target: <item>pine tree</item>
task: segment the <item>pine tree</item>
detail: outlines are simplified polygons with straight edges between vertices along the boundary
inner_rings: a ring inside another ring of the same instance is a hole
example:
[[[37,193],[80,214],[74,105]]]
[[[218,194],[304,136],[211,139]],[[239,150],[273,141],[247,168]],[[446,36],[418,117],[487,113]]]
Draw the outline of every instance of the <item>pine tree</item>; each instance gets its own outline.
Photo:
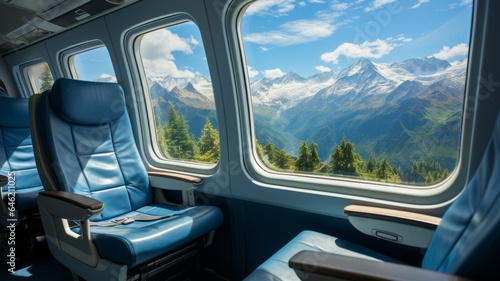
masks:
[[[408,174],[404,179],[409,182],[419,183],[429,185],[443,180],[447,178],[450,174],[447,168],[443,170],[439,162],[435,161],[430,163],[422,159],[414,161],[412,166]]]
[[[275,163],[276,167],[281,169],[288,170],[292,169],[294,165],[294,161],[292,157],[284,150],[277,150],[276,154],[275,155],[275,160],[274,165]]]
[[[378,178],[386,180],[387,179],[392,175],[394,174],[393,171],[392,167],[391,167],[387,158],[388,157],[384,157],[380,164],[380,167],[375,171]]]
[[[213,127],[209,119],[210,118],[206,118],[206,122],[204,126],[198,143],[199,149],[199,154],[197,157],[198,160],[209,163],[214,163],[218,162],[220,154],[219,135],[218,131]]]
[[[379,165],[374,153],[372,152],[371,152],[369,160],[366,168],[368,173],[372,173]]]
[[[170,104],[169,121],[166,127],[166,134],[167,148],[169,156],[176,159],[194,159],[195,153],[195,144],[192,138],[189,133],[189,128],[187,123],[182,114],[177,114],[173,104]]]
[[[308,171],[316,171],[318,168],[319,170],[320,163],[320,159],[318,153],[316,149],[317,143],[316,143],[313,141],[312,141],[308,148],[308,168],[307,166]]]
[[[276,162],[276,148],[274,144],[270,142],[268,142],[264,147],[264,151],[268,158],[269,162],[274,163]]]
[[[295,163],[295,167],[297,171],[307,171],[308,167],[308,154],[306,141],[303,141],[303,142],[299,148],[297,161],[296,159]]]
[[[39,77],[42,83],[41,82],[40,92],[43,92],[47,90],[51,90],[52,88],[53,82],[53,78],[48,64],[44,64],[43,69]]]
[[[330,157],[333,172],[339,174],[344,174],[357,175],[359,167],[364,163],[360,155],[354,152],[354,144],[351,142],[346,140],[345,135],[342,139],[341,144],[336,146],[335,150]]]

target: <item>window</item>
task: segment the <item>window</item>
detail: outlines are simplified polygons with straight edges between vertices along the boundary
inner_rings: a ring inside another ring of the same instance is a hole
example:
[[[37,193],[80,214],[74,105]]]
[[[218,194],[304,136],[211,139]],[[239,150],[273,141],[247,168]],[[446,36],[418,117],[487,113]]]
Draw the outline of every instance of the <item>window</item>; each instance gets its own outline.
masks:
[[[437,184],[446,179],[456,167],[458,162],[472,11],[472,1],[340,1],[261,1],[249,4],[241,20],[240,33],[247,63],[246,68],[253,121],[255,157],[260,168],[286,175],[300,175],[354,179],[401,184],[408,186],[425,186]]]
[[[21,69],[23,69],[24,76],[33,94],[38,94],[51,89],[54,82],[53,78],[52,73],[48,64],[44,61],[40,61],[26,66],[21,66]]]
[[[138,37],[136,41],[137,57],[139,63],[143,66],[144,84],[147,84],[146,95],[149,110],[150,118],[154,122],[152,133],[155,144],[157,155],[163,159],[176,160],[193,163],[213,164],[218,162],[219,156],[219,136],[212,85],[200,32],[195,24],[191,22],[184,22],[171,26],[151,31]]]
[[[68,59],[71,76],[75,79],[100,82],[116,82],[116,77],[110,57],[106,47],[101,45],[97,45],[83,51],[68,56]]]

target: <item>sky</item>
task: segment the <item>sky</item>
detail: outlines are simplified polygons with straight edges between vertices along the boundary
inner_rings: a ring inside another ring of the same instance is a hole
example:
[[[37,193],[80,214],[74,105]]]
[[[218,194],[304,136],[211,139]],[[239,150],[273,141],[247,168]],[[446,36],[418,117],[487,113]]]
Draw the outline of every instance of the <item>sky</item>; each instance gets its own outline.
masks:
[[[472,12],[472,0],[350,0],[259,0],[248,6],[242,19],[240,29],[250,79],[269,78],[277,78],[291,71],[306,78],[324,72],[332,71],[337,72],[362,58],[366,58],[378,63],[390,63],[407,59],[433,56],[452,62],[466,59],[468,51]],[[201,75],[210,77],[202,38],[195,23],[188,22],[155,31],[143,37],[139,49],[147,77],[159,77],[172,76],[182,78],[190,78]],[[75,61],[81,79],[93,80],[114,75],[106,48],[101,48],[78,57]]]
[[[379,63],[390,63],[407,59],[433,56],[450,62],[464,60],[467,55],[469,42],[472,8],[472,0],[409,0],[405,1],[387,0],[355,0],[351,1],[329,0],[261,0],[249,6],[243,18],[241,29],[248,66],[248,75],[253,78],[276,78],[291,70],[304,77],[308,77],[322,72],[333,71],[337,72],[362,58],[366,58]]]

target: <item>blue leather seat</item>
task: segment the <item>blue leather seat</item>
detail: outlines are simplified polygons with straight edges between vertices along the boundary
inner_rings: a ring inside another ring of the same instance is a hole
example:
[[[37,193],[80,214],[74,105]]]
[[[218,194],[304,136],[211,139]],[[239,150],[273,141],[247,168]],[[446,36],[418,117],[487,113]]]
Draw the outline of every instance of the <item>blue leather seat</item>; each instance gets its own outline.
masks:
[[[500,114],[499,114],[488,145],[480,165],[463,192],[447,210],[433,236],[422,262],[422,269],[443,273],[467,277],[479,280],[498,280],[500,260],[500,135]],[[323,254],[332,254],[382,262],[398,262],[368,249],[327,235],[311,231],[304,231],[250,274],[245,280],[301,280],[289,265],[290,259],[302,250],[308,250]],[[326,260],[326,256],[321,255],[322,260]],[[444,280],[442,276],[435,280]],[[326,278],[317,280],[330,280]]]
[[[42,181],[46,191],[41,193],[38,201],[43,222],[51,252],[60,262],[82,277],[92,280],[114,278],[121,280],[125,278],[125,272],[149,263],[194,240],[205,236],[212,232],[221,224],[222,214],[218,208],[210,206],[177,206],[154,201],[150,179],[136,147],[122,89],[118,84],[79,81],[62,78],[56,81],[51,91],[31,97],[32,131],[38,168],[43,172]],[[117,219],[134,218],[140,216],[154,216],[150,220],[106,226],[106,224]],[[78,227],[69,230],[61,217],[78,222]],[[89,237],[90,242],[79,245],[71,236]],[[66,242],[75,244],[66,247]]]
[[[28,99],[16,98],[0,97],[0,174],[6,176],[11,173],[11,189],[14,188],[15,192],[15,209],[20,215],[29,210],[37,209],[37,198],[38,194],[43,188],[36,168],[29,125]],[[2,199],[5,204],[7,203],[8,185],[2,186]]]

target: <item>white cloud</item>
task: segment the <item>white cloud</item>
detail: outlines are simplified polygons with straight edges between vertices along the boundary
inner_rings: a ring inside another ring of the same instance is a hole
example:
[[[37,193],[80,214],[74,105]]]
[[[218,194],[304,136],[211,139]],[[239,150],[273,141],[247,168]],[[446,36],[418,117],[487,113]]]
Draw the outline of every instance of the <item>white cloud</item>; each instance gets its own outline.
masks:
[[[193,54],[193,48],[200,44],[197,40],[192,37],[188,38],[182,38],[169,30],[165,29],[161,29],[144,36],[141,43],[141,55],[145,70],[148,76],[165,76],[169,75],[175,77],[193,77],[196,75],[192,72],[187,70],[179,70],[174,62],[175,61],[174,52],[181,52],[185,54]]]
[[[315,69],[323,73],[327,72],[331,72],[331,69],[327,67],[323,66],[319,65],[321,66],[316,66]]]
[[[255,70],[250,66],[247,65],[247,71],[249,78],[252,78],[258,75],[259,73],[259,71]]]
[[[262,15],[270,15],[279,16],[286,15],[287,13],[295,8],[295,3],[294,5],[295,0],[261,0],[255,2],[249,6],[245,13],[247,15],[255,15],[253,14]]]
[[[308,5],[303,1],[300,1],[302,2],[299,2],[299,6],[304,7]]]
[[[193,38],[184,39],[166,29],[161,29],[147,35],[145,35],[141,43],[141,54],[142,58],[154,60],[155,59],[167,59],[171,60],[174,59],[172,52],[176,51],[180,51],[188,54],[192,54],[192,48],[190,44]]]
[[[336,3],[332,5],[332,9],[336,11],[340,11],[345,10],[348,8],[349,8],[349,4],[345,3]]]
[[[156,77],[161,77],[170,76],[178,78],[195,78],[196,74],[188,70],[179,70],[177,66],[173,61],[169,60],[150,60],[144,59],[143,62],[144,66],[147,76]]]
[[[374,41],[370,42],[366,41],[362,44],[344,43],[337,47],[334,51],[322,54],[321,59],[325,62],[331,62],[338,65],[338,58],[341,56],[345,56],[351,58],[374,58],[376,59],[388,54],[395,48],[400,46],[404,43],[411,41],[411,38],[407,38],[401,35],[396,38],[388,38],[384,40],[378,39]]]
[[[252,43],[285,46],[315,41],[322,38],[329,37],[338,28],[331,23],[324,21],[313,19],[315,20],[298,20],[285,23],[280,26],[281,30],[258,33],[251,33],[244,37],[244,40]]]
[[[431,0],[418,0],[418,2],[411,7],[411,9],[415,9],[419,7],[423,4],[430,1]]]
[[[269,49],[270,48],[264,47],[260,47],[260,50],[264,52],[267,52]]]
[[[264,77],[267,78],[271,79],[280,77],[286,74],[281,70],[282,69],[276,68],[274,69],[264,70],[263,73]]]
[[[309,2],[313,3],[317,3],[322,4],[326,2],[322,0],[309,0]]]
[[[464,6],[468,5],[472,3],[472,0],[463,0],[459,3],[455,3],[450,5],[450,9],[454,9],[455,8]]]
[[[431,55],[439,59],[446,60],[450,58],[456,57],[459,56],[467,55],[469,49],[468,45],[464,43],[461,43],[457,45],[450,48],[449,46],[443,46],[440,52]]]
[[[389,4],[396,1],[397,0],[375,0],[370,7],[367,7],[363,10],[366,12],[370,12],[370,11],[378,9],[385,5]]]
[[[190,42],[189,40],[190,44],[192,44],[194,46],[198,46],[200,44],[192,35],[190,38]]]
[[[103,73],[100,75],[100,79],[101,79],[111,82],[117,82],[117,80],[115,76],[105,73]]]

